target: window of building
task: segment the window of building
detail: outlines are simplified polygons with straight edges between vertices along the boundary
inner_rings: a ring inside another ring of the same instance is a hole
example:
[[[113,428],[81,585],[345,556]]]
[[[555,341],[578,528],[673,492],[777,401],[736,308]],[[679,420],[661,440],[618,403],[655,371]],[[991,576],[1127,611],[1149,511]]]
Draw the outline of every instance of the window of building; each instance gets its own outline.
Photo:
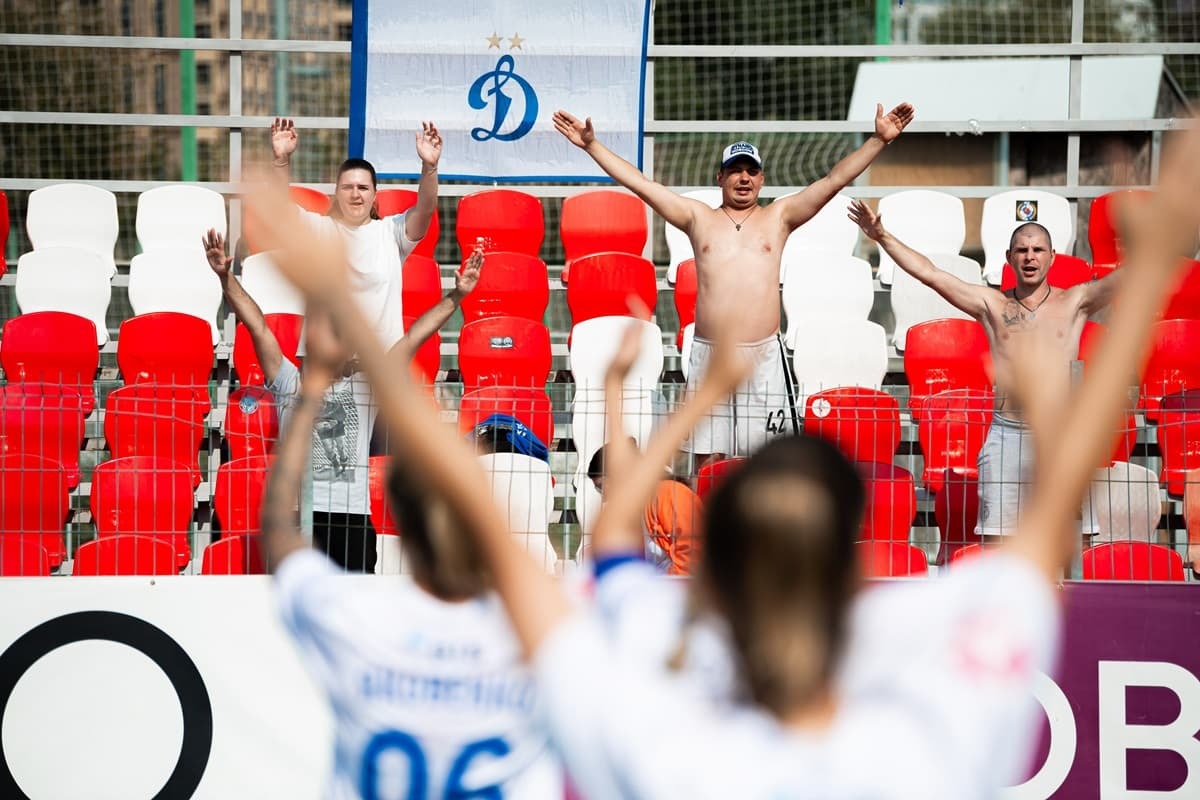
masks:
[[[165,65],[159,64],[155,66],[154,75],[155,113],[166,113],[166,84]]]
[[[197,84],[201,86],[206,86],[211,85],[212,65],[207,63],[200,63],[196,65],[196,76]]]
[[[344,41],[349,41],[352,37],[352,24],[338,24],[338,39]]]
[[[194,26],[195,36],[197,38],[212,38],[212,26],[208,23],[199,23]]]

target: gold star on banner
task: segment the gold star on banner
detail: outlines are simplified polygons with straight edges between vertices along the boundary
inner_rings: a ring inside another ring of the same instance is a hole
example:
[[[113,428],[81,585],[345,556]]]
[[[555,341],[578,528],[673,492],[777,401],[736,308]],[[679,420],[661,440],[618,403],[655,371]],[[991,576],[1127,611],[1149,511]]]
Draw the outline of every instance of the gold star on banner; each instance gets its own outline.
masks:
[[[500,50],[500,44],[502,37],[498,36],[494,30],[492,35],[484,38],[489,42],[488,50],[489,49],[495,48]]]
[[[510,45],[510,51],[516,49],[523,49],[522,43],[526,40],[518,35],[520,33],[514,33],[513,37],[509,37]]]

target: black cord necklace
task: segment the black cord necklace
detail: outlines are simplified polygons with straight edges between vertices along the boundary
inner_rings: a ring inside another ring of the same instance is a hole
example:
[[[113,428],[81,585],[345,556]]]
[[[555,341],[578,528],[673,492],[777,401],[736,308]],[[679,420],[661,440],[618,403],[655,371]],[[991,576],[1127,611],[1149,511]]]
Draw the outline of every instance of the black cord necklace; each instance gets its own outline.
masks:
[[[1016,295],[1016,289],[1012,290],[1014,291],[1013,299],[1024,309],[1028,312],[1030,319],[1034,319],[1037,311],[1048,299],[1052,291],[1052,287],[1047,283],[1047,293],[1037,305],[1031,308],[1023,303]]]
[[[740,232],[743,224],[758,210],[759,206],[755,205],[749,213],[743,218],[741,222],[735,221],[723,204],[720,208],[727,217],[735,226],[736,231]]]

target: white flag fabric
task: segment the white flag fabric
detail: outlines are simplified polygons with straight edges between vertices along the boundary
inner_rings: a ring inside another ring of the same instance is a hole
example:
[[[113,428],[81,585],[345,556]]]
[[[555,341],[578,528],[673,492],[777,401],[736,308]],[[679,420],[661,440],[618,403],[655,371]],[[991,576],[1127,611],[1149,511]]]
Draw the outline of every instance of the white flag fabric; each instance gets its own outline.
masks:
[[[608,179],[589,157],[555,130],[551,116],[560,108],[593,120],[599,138],[617,154],[641,167],[642,116],[649,0],[438,0],[428,3],[355,0],[353,24],[350,153],[371,160],[381,178],[415,178],[420,170],[413,141],[423,119],[436,123],[445,143],[438,171],[443,178],[506,182]]]

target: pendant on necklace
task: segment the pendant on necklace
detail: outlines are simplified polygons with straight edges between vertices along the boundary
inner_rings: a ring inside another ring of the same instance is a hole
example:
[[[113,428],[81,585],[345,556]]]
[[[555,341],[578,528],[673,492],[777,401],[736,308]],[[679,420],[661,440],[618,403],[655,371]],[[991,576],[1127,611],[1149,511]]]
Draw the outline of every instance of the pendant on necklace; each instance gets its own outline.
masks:
[[[740,232],[741,228],[742,227],[740,223],[735,223],[735,231]]]

